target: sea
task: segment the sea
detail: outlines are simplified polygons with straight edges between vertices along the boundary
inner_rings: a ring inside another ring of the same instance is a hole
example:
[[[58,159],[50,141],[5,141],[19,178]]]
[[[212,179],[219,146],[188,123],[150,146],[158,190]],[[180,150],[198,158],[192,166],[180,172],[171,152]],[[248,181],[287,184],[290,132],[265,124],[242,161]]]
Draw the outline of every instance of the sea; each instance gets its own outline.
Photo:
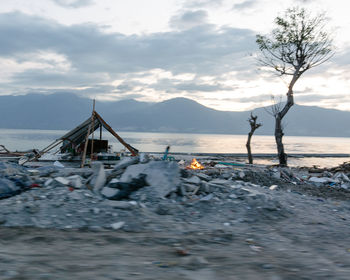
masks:
[[[142,152],[157,153],[163,152],[167,146],[170,146],[170,153],[199,154],[238,154],[243,155],[247,152],[245,146],[247,139],[247,135],[215,134],[161,133],[131,132],[118,131],[118,134],[128,143]],[[289,165],[294,166],[314,166],[327,167],[336,166],[346,161],[350,161],[350,138],[332,137],[317,137],[285,136],[284,139],[285,150],[287,154],[299,156],[289,158]],[[45,130],[23,129],[0,129],[0,145],[4,145],[9,151],[24,151],[34,149],[41,150],[69,131],[63,130]],[[276,148],[274,136],[270,136],[254,135],[251,144],[253,154],[267,154],[272,155],[276,154]],[[114,151],[118,152],[124,148],[114,137],[107,132],[103,132],[103,139],[107,139],[112,146]],[[255,163],[277,163],[276,158],[262,159],[264,158],[255,158]]]

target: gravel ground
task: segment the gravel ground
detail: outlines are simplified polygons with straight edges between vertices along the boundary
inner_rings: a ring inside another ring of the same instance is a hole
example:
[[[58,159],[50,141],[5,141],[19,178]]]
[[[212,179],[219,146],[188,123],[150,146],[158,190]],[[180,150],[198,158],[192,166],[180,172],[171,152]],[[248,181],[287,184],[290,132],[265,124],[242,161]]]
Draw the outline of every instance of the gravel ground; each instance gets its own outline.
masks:
[[[84,185],[77,189],[61,183],[44,184],[49,180],[64,175],[68,178],[74,170],[52,172],[28,175],[28,170],[22,170],[33,185],[25,192],[0,201],[0,279],[205,279],[350,279],[350,191],[343,188],[336,188],[325,185],[311,185],[305,180],[293,179],[297,171],[273,168],[217,167],[208,162],[207,169],[199,171],[189,171],[180,166],[180,186],[166,197],[157,196],[155,186],[145,186],[122,201],[109,200],[89,188],[88,179],[95,178],[91,170],[79,171]],[[107,178],[116,177],[115,173],[106,171]],[[11,172],[19,176],[13,167]],[[283,176],[289,172],[289,179]],[[185,193],[178,192],[182,187]]]

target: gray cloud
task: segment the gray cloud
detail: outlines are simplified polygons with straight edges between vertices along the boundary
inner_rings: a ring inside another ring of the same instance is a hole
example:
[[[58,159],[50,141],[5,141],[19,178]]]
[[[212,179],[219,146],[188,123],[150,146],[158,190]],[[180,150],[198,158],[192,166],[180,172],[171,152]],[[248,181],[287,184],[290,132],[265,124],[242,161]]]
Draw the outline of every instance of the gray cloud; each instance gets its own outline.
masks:
[[[350,63],[350,51],[348,48],[341,51],[336,52],[333,58],[331,58],[331,61],[335,63],[340,67],[348,66]]]
[[[339,101],[349,100],[349,98],[347,96],[343,95],[330,95],[312,94],[309,95],[307,94],[303,95],[300,95],[296,97],[297,104],[298,103],[307,103],[327,101],[332,101],[332,100],[337,103],[339,103]]]
[[[249,9],[255,6],[257,2],[256,0],[246,0],[242,2],[234,5],[233,8],[233,9],[238,10],[242,10]]]
[[[294,90],[294,94],[297,94],[298,96],[300,95],[313,93],[314,91],[315,90],[309,87],[307,87],[302,90]]]
[[[99,75],[98,73],[81,73],[73,71],[69,71],[68,73],[57,72],[48,70],[32,69],[34,70],[30,70],[24,71],[15,75],[12,82],[18,85],[24,85],[30,87],[44,86],[49,87],[69,86],[74,87],[82,87],[90,85],[92,81],[95,83],[100,83],[107,82],[103,75]]]
[[[314,0],[295,0],[295,2],[298,2],[303,4],[307,4],[316,1]]]
[[[194,79],[194,80],[182,82],[172,79],[160,79],[156,84],[148,86],[156,90],[164,91],[168,93],[174,93],[187,92],[191,93],[202,92],[212,92],[227,91],[231,91],[235,89],[235,87],[230,87],[222,85],[218,83],[214,84],[203,83],[202,81]]]
[[[258,103],[267,101],[271,101],[272,99],[272,98],[271,94],[261,94],[261,95],[246,97],[238,97],[228,98],[222,99],[223,101],[244,103],[252,103],[250,102]]]
[[[37,52],[43,51],[57,53],[65,57],[70,63],[75,74],[104,73],[113,76],[118,74],[138,72],[158,68],[170,71],[174,73],[195,73],[199,75],[216,75],[234,70],[247,71],[255,67],[241,62],[246,53],[255,50],[255,35],[251,30],[231,28],[216,28],[211,25],[204,24],[188,30],[140,35],[133,35],[129,36],[118,33],[108,34],[103,32],[96,26],[91,24],[68,26],[61,25],[55,22],[23,14],[18,13],[0,14],[0,34],[2,41],[0,48],[0,56],[14,59],[23,62]],[[28,69],[27,73],[18,74],[17,80],[28,82],[30,75],[34,79],[35,73],[30,74]],[[48,73],[46,77],[54,82],[53,75],[56,73]],[[70,70],[66,74],[71,75]]]
[[[224,0],[187,0],[185,1],[184,2],[184,7],[189,8],[202,8],[207,7],[220,6],[223,4]]]
[[[198,10],[196,11],[187,11],[179,15],[174,16],[170,19],[169,26],[173,28],[182,30],[183,29],[188,29],[205,24],[208,20],[208,14],[206,11],[202,10]]]
[[[93,0],[51,0],[55,3],[60,6],[67,8],[79,8],[89,6],[93,4]]]

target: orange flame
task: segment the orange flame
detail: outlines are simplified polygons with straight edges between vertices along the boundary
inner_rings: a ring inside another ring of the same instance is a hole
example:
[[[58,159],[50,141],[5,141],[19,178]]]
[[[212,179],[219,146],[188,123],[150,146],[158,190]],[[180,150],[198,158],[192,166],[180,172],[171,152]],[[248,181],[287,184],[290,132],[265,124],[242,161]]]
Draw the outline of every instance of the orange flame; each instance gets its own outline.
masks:
[[[204,169],[204,166],[199,163],[194,157],[190,165],[186,167],[189,169]]]

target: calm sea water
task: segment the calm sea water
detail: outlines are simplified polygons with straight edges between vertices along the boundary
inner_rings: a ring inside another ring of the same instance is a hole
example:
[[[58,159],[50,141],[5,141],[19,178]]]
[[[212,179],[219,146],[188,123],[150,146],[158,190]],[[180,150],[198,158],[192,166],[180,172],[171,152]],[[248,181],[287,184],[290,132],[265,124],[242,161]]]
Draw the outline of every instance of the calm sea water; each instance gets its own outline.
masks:
[[[192,153],[246,153],[245,143],[247,139],[247,135],[200,134],[159,133],[119,132],[117,133],[128,143],[143,152],[160,152],[164,151],[167,144],[171,146],[171,152]],[[284,140],[286,152],[290,154],[294,153],[303,154],[350,154],[350,138],[322,137],[305,137],[285,136]],[[44,148],[67,132],[63,130],[44,130],[0,129],[0,144],[5,145],[10,151],[21,150],[21,151],[35,148],[40,150]],[[273,136],[264,136],[254,135],[252,141],[252,149],[253,153],[265,153],[272,154],[276,153],[276,148]],[[297,159],[298,164],[307,163],[307,165],[317,164],[322,165],[334,165],[341,163],[350,159],[346,158],[337,158],[319,159],[307,158],[307,159]],[[118,151],[124,147],[107,132],[103,132],[104,139],[108,139],[114,150]]]

